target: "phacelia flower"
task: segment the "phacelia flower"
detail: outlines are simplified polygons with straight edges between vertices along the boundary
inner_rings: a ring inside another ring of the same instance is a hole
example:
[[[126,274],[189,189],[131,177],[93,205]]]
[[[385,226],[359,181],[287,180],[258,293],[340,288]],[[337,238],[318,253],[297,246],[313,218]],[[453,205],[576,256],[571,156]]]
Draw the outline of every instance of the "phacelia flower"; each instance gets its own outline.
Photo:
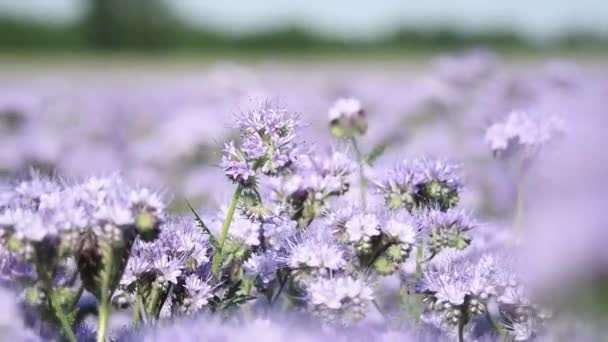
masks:
[[[449,253],[440,260],[433,261],[425,266],[423,270],[423,277],[417,289],[425,295],[424,301],[427,305],[429,310],[442,313],[444,320],[451,325],[466,324],[473,318],[485,313],[490,297],[496,295],[496,286],[495,282],[496,266],[494,260],[491,256],[483,256],[477,260],[464,259],[459,260]]]
[[[566,133],[565,125],[562,119],[555,116],[551,116],[547,118],[540,118],[534,117],[527,112],[519,111],[512,111],[503,122],[497,122],[487,128],[485,135],[485,140],[490,146],[493,152],[500,153],[520,147],[525,148],[533,152],[539,147],[549,142],[556,137]]]
[[[352,98],[339,98],[330,109],[328,115],[329,116],[330,128],[332,135],[339,137],[345,137],[357,135],[362,135],[366,133],[368,125],[366,115],[359,100]]]
[[[243,267],[247,276],[255,280],[260,287],[264,288],[276,278],[276,273],[279,267],[278,254],[274,251],[270,250],[259,254],[254,254],[247,259],[243,265]]]
[[[310,284],[307,289],[308,295],[308,301],[311,311],[315,314],[326,320],[344,325],[349,325],[361,319],[365,316],[368,304],[373,300],[373,291],[364,281],[348,276],[344,277],[326,278],[320,278],[316,281]]]
[[[475,227],[475,223],[464,211],[457,209],[450,209],[444,212],[437,209],[431,209],[417,215],[416,219],[418,227],[425,236],[427,247],[430,253],[431,258],[443,250],[449,248],[453,248],[459,250],[465,249],[471,242],[471,238],[469,231]]]
[[[350,188],[350,176],[354,168],[353,162],[344,154],[340,152],[333,152],[330,156],[307,155],[300,158],[299,164],[294,174],[284,179],[278,179],[273,183],[274,199],[285,207],[292,219],[310,221],[319,216],[325,211],[328,198],[344,194]]]
[[[458,176],[458,166],[439,159],[422,158],[409,161],[403,161],[387,172],[388,176],[384,179],[376,181],[376,189],[384,196],[386,205],[390,209],[394,210],[404,208],[411,211],[417,208],[439,207],[445,210],[456,205],[459,200],[459,192],[462,186],[461,182]]]
[[[225,145],[224,154],[221,165],[224,169],[227,177],[235,183],[248,184],[254,181],[255,176],[259,173],[270,176],[275,176],[290,171],[301,152],[296,141],[295,130],[300,124],[297,117],[283,108],[277,107],[268,102],[263,102],[256,108],[243,113],[237,117],[237,122],[240,133],[241,145],[237,148],[232,141]]]

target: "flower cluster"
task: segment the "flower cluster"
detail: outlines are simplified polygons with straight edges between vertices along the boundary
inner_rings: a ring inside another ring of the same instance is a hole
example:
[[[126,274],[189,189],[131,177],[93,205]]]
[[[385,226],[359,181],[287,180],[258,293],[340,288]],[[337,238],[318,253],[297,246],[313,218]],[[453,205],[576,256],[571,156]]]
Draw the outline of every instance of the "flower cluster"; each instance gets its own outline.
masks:
[[[389,275],[396,271],[410,256],[411,252],[418,243],[418,230],[413,217],[406,213],[398,214],[382,210],[378,211],[361,212],[355,207],[346,207],[327,213],[327,224],[338,241],[353,248],[361,265],[372,266],[375,271],[382,275]]]
[[[444,212],[436,209],[431,209],[417,215],[417,225],[421,231],[425,234],[427,242],[426,243],[431,257],[445,249],[450,248],[461,250],[465,249],[471,242],[470,230],[475,227],[474,221],[463,210],[454,208]]]
[[[224,148],[224,154],[221,165],[227,177],[235,183],[246,184],[251,184],[259,173],[270,176],[275,176],[290,170],[301,153],[296,141],[295,130],[300,124],[298,118],[284,109],[274,106],[268,102],[263,102],[256,108],[241,114],[236,118],[241,138],[240,147],[235,146],[234,142],[227,143]]]
[[[549,142],[556,137],[565,133],[565,125],[562,118],[554,116],[546,118],[539,118],[533,117],[530,113],[522,111],[512,111],[503,122],[497,122],[488,127],[485,134],[485,140],[490,146],[493,152],[498,153],[503,153],[521,147],[533,152],[541,146]]]
[[[90,292],[98,291],[97,277],[101,271],[103,250],[110,249],[119,256],[118,260],[124,259],[137,235],[146,240],[154,240],[158,234],[160,225],[164,218],[164,205],[158,195],[145,188],[132,189],[125,185],[119,177],[115,176],[107,178],[91,178],[80,184],[69,185],[34,176],[33,180],[22,182],[13,189],[11,204],[0,211],[0,227],[3,242],[7,248],[35,266],[39,277],[45,274],[49,276],[55,273],[57,265],[68,258],[76,258],[84,285]]]
[[[393,209],[405,208],[410,211],[423,207],[436,206],[444,210],[453,207],[458,204],[462,184],[458,174],[458,166],[439,159],[422,158],[411,161],[403,161],[387,172],[387,177],[376,182],[376,188],[384,197],[388,208]]]
[[[295,173],[289,177],[276,180],[273,185],[274,197],[275,201],[285,207],[293,220],[308,222],[319,216],[325,211],[329,197],[341,196],[350,188],[350,176],[355,164],[344,154],[337,151],[328,156],[310,155],[302,156]]]
[[[341,98],[330,111],[331,130],[335,137],[347,138],[355,152],[355,162],[339,151],[321,155],[312,149],[304,154],[296,132],[300,120],[288,111],[265,103],[236,117],[240,139],[226,144],[222,164],[224,175],[236,185],[230,202],[200,214],[187,202],[194,217],[165,214],[165,206],[159,195],[145,188],[132,188],[118,177],[92,178],[76,184],[38,177],[16,184],[0,184],[0,284],[17,289],[29,316],[27,323],[44,339],[89,341],[96,330],[98,341],[165,340],[240,340],[260,338],[267,340],[429,341],[446,340],[492,341],[501,338],[525,341],[564,335],[551,325],[551,315],[539,305],[517,260],[524,245],[514,243],[513,235],[498,225],[486,230],[462,207],[463,187],[458,166],[441,159],[419,158],[399,163],[385,172],[375,161],[384,157],[385,146],[399,137],[381,137],[379,147],[367,151],[360,137],[366,133],[368,123],[359,101]],[[503,125],[510,138],[496,145],[501,152],[513,144],[539,146],[549,140],[559,125],[552,123],[541,129],[516,116]],[[472,93],[491,77],[480,69],[473,78],[450,72],[436,80],[447,79],[449,89],[464,86]],[[367,197],[371,187],[384,197]],[[90,315],[97,315],[98,325],[88,324]],[[359,190],[358,204],[348,191]],[[182,158],[193,144],[185,141]],[[273,315],[282,316],[281,325],[270,319]],[[485,219],[494,214],[481,208]],[[115,323],[126,316],[133,321]],[[358,171],[358,181],[350,179]]]
[[[156,241],[148,242],[139,239],[134,243],[128,263],[120,282],[121,290],[130,297],[131,302],[135,301],[133,297],[141,296],[149,315],[161,311],[161,302],[171,309],[189,313],[198,311],[208,304],[213,295],[212,287],[207,283],[210,246],[207,237],[200,228],[190,218],[175,218],[168,221],[163,225],[161,233]]]

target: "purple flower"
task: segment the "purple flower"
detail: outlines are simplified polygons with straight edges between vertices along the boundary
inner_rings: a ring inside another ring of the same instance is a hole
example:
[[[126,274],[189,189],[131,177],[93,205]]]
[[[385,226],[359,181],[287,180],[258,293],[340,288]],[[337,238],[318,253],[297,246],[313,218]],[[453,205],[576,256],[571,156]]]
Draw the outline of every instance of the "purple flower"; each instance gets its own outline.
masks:
[[[462,250],[466,248],[471,242],[471,237],[468,232],[475,227],[475,223],[464,211],[457,209],[450,209],[445,212],[437,209],[432,209],[419,213],[416,217],[417,225],[421,232],[426,235],[426,241],[427,247],[432,257],[444,249],[451,248]]]

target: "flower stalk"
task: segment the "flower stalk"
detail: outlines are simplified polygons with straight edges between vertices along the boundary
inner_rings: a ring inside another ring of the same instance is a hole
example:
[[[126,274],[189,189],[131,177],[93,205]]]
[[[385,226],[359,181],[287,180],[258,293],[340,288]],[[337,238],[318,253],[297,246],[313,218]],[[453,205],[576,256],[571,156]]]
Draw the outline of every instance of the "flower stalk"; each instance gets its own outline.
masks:
[[[367,205],[367,180],[364,174],[364,163],[363,156],[357,142],[356,138],[354,136],[350,138],[350,140],[356,155],[357,161],[359,168],[360,194],[361,206],[364,211]]]
[[[220,266],[223,255],[223,247],[228,235],[229,230],[242,190],[242,185],[239,183],[236,188],[231,201],[227,214],[226,218],[224,221],[218,242],[218,245],[214,253],[212,268],[212,274],[216,274]]]
[[[104,342],[106,339],[107,328],[110,314],[111,283],[114,265],[113,250],[111,246],[107,246],[104,251],[104,268],[101,275],[101,290],[99,308],[98,326],[97,337],[97,342]]]

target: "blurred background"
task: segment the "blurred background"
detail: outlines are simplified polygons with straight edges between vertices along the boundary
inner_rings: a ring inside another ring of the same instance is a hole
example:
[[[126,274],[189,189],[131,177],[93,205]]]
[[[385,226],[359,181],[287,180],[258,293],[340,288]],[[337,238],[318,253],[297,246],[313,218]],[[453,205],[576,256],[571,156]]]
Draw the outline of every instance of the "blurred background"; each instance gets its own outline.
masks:
[[[182,0],[178,1],[156,0],[28,0],[24,1],[0,0],[0,45],[3,51],[26,53],[64,52],[93,53],[105,51],[144,51],[152,53],[183,52],[200,54],[245,55],[343,53],[354,54],[410,54],[434,52],[476,46],[482,46],[506,52],[561,52],[571,54],[602,52],[608,47],[608,4],[603,0],[555,1],[550,0],[497,2],[480,0],[449,1],[433,0],[419,2],[392,0],[362,1],[356,2],[344,0],[324,1],[292,1],[282,0],[254,1],[235,0],[215,1]]]

